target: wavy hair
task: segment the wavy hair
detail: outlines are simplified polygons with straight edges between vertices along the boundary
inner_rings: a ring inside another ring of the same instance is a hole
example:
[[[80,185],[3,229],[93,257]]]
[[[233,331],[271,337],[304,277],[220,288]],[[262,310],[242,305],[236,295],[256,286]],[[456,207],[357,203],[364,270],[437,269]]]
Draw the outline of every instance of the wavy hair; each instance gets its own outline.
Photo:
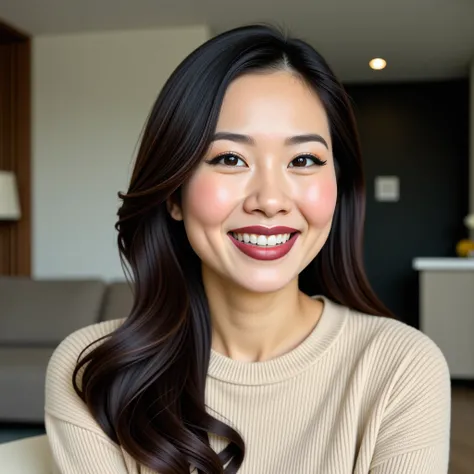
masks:
[[[338,196],[332,228],[327,241],[315,259],[299,276],[300,289],[310,295],[320,294],[350,308],[374,315],[390,315],[371,289],[364,272],[362,260],[362,245],[365,202],[360,146],[349,98],[324,59],[307,42],[289,37],[276,28],[264,24],[237,28],[216,36],[192,52],[174,71],[160,92],[147,120],[127,192],[118,194],[122,201],[116,225],[120,255],[134,291],[133,309],[121,326],[79,360],[73,375],[74,388],[105,433],[128,452],[139,463],[162,474],[185,474],[193,467],[205,474],[236,473],[244,460],[245,444],[241,436],[231,425],[217,419],[205,410],[205,386],[211,348],[211,328],[209,310],[201,274],[201,263],[188,242],[183,223],[175,221],[169,215],[166,203],[169,198],[179,195],[180,188],[188,180],[210,145],[225,92],[232,81],[243,74],[287,70],[299,76],[317,93],[325,108],[329,120],[338,184]],[[208,435],[223,437],[229,442],[221,453],[213,452]]]

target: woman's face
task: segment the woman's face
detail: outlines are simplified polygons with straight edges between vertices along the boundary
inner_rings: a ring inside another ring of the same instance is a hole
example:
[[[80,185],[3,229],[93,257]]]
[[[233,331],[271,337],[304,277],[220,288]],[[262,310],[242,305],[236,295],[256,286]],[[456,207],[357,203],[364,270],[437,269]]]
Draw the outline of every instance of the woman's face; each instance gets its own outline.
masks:
[[[181,208],[175,204],[171,206],[171,217],[183,220],[189,241],[202,263],[206,276],[215,277],[254,292],[271,292],[279,290],[295,279],[320,251],[328,237],[336,204],[337,188],[329,125],[326,113],[317,95],[299,77],[287,72],[276,72],[265,74],[249,74],[236,79],[229,87],[224,98],[216,129],[215,138],[202,161],[182,190]]]

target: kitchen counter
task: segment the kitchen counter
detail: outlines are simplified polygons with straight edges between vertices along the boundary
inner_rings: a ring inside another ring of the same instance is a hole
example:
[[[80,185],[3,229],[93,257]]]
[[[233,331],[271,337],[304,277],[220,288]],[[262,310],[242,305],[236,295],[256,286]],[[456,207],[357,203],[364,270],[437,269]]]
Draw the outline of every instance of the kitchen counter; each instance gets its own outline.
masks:
[[[447,360],[452,379],[474,380],[474,258],[415,258],[413,262],[413,268],[419,272],[420,298],[420,329],[438,345]]]
[[[425,257],[421,258],[415,258],[413,261],[413,268],[416,270],[421,270],[428,271],[430,270],[435,271],[439,270],[443,271],[450,270],[470,271],[474,271],[474,258],[428,258]]]

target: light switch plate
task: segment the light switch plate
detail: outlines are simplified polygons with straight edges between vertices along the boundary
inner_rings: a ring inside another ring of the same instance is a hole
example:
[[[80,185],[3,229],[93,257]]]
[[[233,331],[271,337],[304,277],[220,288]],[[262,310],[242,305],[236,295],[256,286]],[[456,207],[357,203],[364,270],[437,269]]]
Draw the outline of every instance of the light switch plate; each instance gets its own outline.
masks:
[[[396,176],[377,176],[375,179],[375,200],[382,202],[396,202],[400,200],[399,178]]]

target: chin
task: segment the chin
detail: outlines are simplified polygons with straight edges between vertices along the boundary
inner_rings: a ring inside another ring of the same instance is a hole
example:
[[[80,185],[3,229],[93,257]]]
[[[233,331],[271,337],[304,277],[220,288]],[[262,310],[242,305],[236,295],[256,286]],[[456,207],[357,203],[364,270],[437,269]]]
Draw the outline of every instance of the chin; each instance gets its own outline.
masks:
[[[239,279],[233,280],[234,284],[240,287],[244,290],[253,293],[260,294],[275,293],[285,288],[291,283],[292,279],[282,278],[260,278],[251,277],[244,279]]]

